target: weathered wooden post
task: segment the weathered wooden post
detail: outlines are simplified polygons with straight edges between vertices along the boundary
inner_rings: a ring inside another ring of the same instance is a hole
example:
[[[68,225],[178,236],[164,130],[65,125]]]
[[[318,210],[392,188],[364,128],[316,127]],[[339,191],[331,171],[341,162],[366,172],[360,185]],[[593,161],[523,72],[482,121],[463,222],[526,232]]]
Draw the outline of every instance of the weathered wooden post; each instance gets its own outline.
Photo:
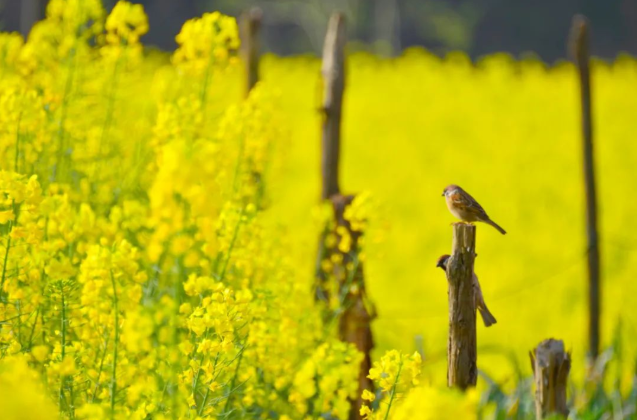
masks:
[[[358,397],[353,401],[349,419],[361,419],[359,411],[363,401],[361,397],[363,389],[373,390],[373,382],[367,377],[371,364],[371,351],[374,346],[370,324],[373,316],[369,309],[371,305],[367,298],[365,286],[363,265],[359,258],[360,245],[359,240],[363,232],[353,230],[351,224],[345,217],[345,209],[354,201],[355,196],[341,194],[338,175],[341,129],[342,102],[345,85],[345,53],[346,35],[345,20],[343,14],[335,13],[330,18],[323,52],[322,75],[323,84],[322,127],[322,156],[321,167],[322,179],[321,200],[330,200],[333,210],[333,223],[325,228],[319,239],[319,250],[317,259],[315,292],[316,300],[327,303],[336,296],[330,296],[331,282],[336,290],[340,304],[337,312],[327,311],[326,320],[338,316],[338,332],[340,340],[354,344],[364,355],[359,372],[359,386]],[[328,247],[325,242],[328,235],[333,236],[338,244],[345,235],[349,237],[350,245],[346,251],[335,245]],[[328,262],[328,268],[322,264]]]
[[[583,154],[584,179],[586,195],[586,218],[587,240],[589,297],[589,355],[594,359],[598,356],[600,343],[600,270],[597,219],[597,204],[594,165],[590,77],[589,52],[589,27],[587,19],[580,15],[576,15],[573,20],[571,31],[571,52],[578,69],[580,85],[582,114]]]
[[[252,90],[259,81],[260,47],[260,32],[262,17],[262,13],[261,9],[255,7],[243,12],[239,18],[239,28],[241,44],[240,53],[244,67],[244,75],[245,79],[244,90],[244,97],[248,98]],[[265,187],[262,181],[262,173],[257,171],[252,171],[252,176],[254,181],[257,186],[257,196],[256,201],[259,208],[263,207],[263,198],[265,194]]]
[[[321,167],[322,181],[321,200],[330,200],[332,196],[340,194],[340,190],[338,182],[338,172],[340,149],[340,132],[342,108],[342,102],[345,85],[345,49],[346,39],[345,20],[343,14],[336,13],[331,16],[329,23],[324,45],[322,64],[323,101],[321,110],[322,114],[322,134],[321,145],[322,150]],[[329,256],[330,252],[325,245],[325,240],[330,232],[327,226],[319,237],[318,252],[316,267],[316,277],[315,296],[316,300],[328,302],[330,298],[327,282],[329,277],[327,272],[323,269],[322,264]],[[335,220],[339,219],[335,213]]]
[[[453,229],[452,254],[447,266],[449,313],[448,358],[448,386],[463,389],[476,385],[477,379],[477,354],[475,297],[472,277],[474,268],[475,250],[476,226],[463,223],[455,223]]]
[[[338,183],[341,128],[342,104],[345,85],[345,54],[346,34],[345,17],[340,13],[336,13],[331,16],[329,23],[324,45],[321,73],[323,78],[323,103],[322,146],[323,153],[321,166],[323,183],[322,188],[322,199],[327,199],[340,192]]]
[[[259,80],[259,53],[260,48],[259,35],[262,17],[262,11],[258,8],[254,8],[242,13],[239,20],[240,27],[241,49],[241,53],[244,64],[246,81],[245,88],[245,96],[248,96],[249,93]]]
[[[349,419],[361,419],[359,409],[363,403],[362,396],[363,390],[373,391],[373,383],[367,376],[372,365],[371,354],[374,345],[371,327],[371,322],[374,317],[369,308],[373,306],[368,299],[365,286],[363,265],[359,258],[359,240],[363,233],[352,229],[350,222],[344,218],[345,210],[354,200],[354,196],[337,194],[331,197],[337,229],[336,236],[340,239],[338,232],[338,227],[344,227],[351,240],[351,246],[349,252],[332,251],[342,254],[342,262],[335,267],[331,274],[338,283],[338,290],[341,297],[340,316],[338,320],[339,340],[354,344],[358,350],[363,353],[363,360],[360,365],[358,382],[359,386],[357,397],[353,404]]]
[[[571,365],[570,354],[564,351],[564,344],[562,340],[547,339],[541,342],[530,354],[531,363],[534,374],[535,384],[536,418],[540,420],[551,414],[559,414],[567,417],[569,412],[566,402],[566,392],[568,376]]]

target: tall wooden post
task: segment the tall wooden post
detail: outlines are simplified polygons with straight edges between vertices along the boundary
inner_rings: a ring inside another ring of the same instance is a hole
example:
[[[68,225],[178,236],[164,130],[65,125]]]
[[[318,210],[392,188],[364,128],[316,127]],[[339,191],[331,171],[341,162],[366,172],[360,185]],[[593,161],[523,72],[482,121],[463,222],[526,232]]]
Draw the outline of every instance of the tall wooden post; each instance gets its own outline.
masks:
[[[598,356],[600,343],[600,269],[597,221],[597,203],[594,164],[590,77],[589,50],[589,26],[586,17],[578,15],[574,17],[571,32],[571,45],[572,53],[578,69],[581,95],[584,174],[584,178],[586,197],[586,217],[588,268],[589,302],[589,354],[594,359]]]
[[[551,414],[556,414],[567,416],[569,412],[566,402],[566,392],[568,376],[571,365],[570,355],[564,349],[564,343],[560,340],[549,339],[541,342],[530,354],[531,363],[534,374],[535,385],[536,417],[539,420]]]
[[[447,266],[449,313],[448,360],[448,386],[463,389],[476,385],[477,377],[476,309],[473,282],[473,275],[475,252],[476,226],[463,223],[455,223],[453,229],[453,235],[452,254]]]
[[[322,150],[322,199],[329,199],[332,195],[340,193],[338,182],[340,145],[342,104],[345,83],[345,52],[346,36],[345,17],[340,13],[335,13],[330,18],[323,51],[322,73],[324,90],[323,97]]]
[[[240,22],[241,53],[244,64],[246,81],[245,88],[245,96],[248,96],[249,93],[259,80],[259,58],[260,48],[259,35],[262,17],[262,11],[258,8],[253,8],[241,14]]]
[[[354,199],[354,195],[344,195],[340,193],[338,173],[341,132],[342,105],[345,82],[345,54],[346,34],[344,15],[335,12],[330,18],[323,52],[322,75],[323,86],[322,125],[322,160],[321,164],[322,180],[321,200],[329,200],[333,209],[333,222],[326,227],[320,237],[316,271],[316,300],[327,303],[336,298],[340,299],[338,311],[326,310],[326,321],[337,317],[339,339],[352,344],[365,355],[360,366],[358,382],[359,384],[358,397],[352,401],[352,408],[349,416],[350,420],[361,419],[360,408],[363,403],[361,397],[363,390],[373,390],[373,383],[367,376],[371,367],[371,351],[373,347],[373,338],[370,324],[374,314],[366,294],[363,265],[359,258],[359,240],[363,232],[353,230],[351,224],[345,217],[345,211]],[[346,234],[351,242],[348,250],[340,249],[335,243],[328,247],[325,240],[328,236],[336,238],[339,243]],[[330,296],[330,290],[335,290],[338,296]]]
[[[345,20],[343,15],[339,13],[334,13],[329,20],[323,51],[322,68],[323,98],[321,112],[322,112],[321,167],[322,180],[321,199],[326,200],[339,194],[338,172],[340,151],[340,134],[343,93],[345,86],[344,74],[345,68],[345,49],[346,39]],[[330,250],[326,249],[325,240],[330,232],[327,226],[319,238],[316,274],[315,296],[316,300],[328,302],[330,298],[327,283],[329,277],[322,266],[322,262],[330,255]]]

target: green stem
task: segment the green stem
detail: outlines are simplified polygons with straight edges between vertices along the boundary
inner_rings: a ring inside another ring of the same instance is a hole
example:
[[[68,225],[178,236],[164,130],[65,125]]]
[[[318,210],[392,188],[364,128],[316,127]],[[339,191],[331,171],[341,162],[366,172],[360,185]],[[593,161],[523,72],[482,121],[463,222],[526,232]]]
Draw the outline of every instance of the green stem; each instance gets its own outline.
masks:
[[[200,365],[195,376],[193,383],[193,394],[196,399],[197,392],[197,388],[198,386],[201,373],[202,370]],[[196,360],[198,359],[196,353],[195,355],[195,359],[199,364],[203,360],[204,356],[202,351],[200,360]],[[207,327],[206,329],[203,336],[203,340],[207,339],[209,331]]]
[[[201,112],[204,113],[207,99],[207,91],[211,72],[214,62],[212,55],[211,54],[204,76],[203,84],[201,88],[200,94]]]
[[[203,400],[201,405],[198,411],[198,415],[201,416],[205,407],[210,391],[210,383],[207,388],[206,393]],[[216,353],[214,364],[213,367],[213,372],[216,371],[216,367],[218,362],[219,356],[219,352]]]
[[[111,418],[114,418],[115,397],[116,389],[116,374],[117,354],[119,335],[119,328],[118,303],[116,285],[112,270],[110,274],[112,285],[113,294],[115,317],[115,336],[114,340],[113,361],[112,365],[111,388],[110,404],[111,406]]]
[[[63,361],[65,357],[66,335],[66,302],[64,294],[64,290],[62,282],[59,283],[61,297],[61,301],[62,305],[61,312],[61,361]],[[59,394],[59,401],[61,410],[66,404],[66,398],[64,394],[64,386],[66,382],[66,376],[61,378]]]
[[[66,336],[66,302],[64,294],[64,291],[62,283],[60,283],[60,288],[62,304],[61,321],[61,341],[62,339],[61,348],[61,354],[63,360],[65,356]]]
[[[38,319],[41,314],[42,320],[42,330],[44,327],[44,314],[42,310],[42,303],[39,303],[36,312],[35,320],[34,321],[29,339],[28,348],[31,349],[33,344],[33,340],[37,326]],[[44,280],[46,275],[44,268],[42,268],[40,275],[40,279]],[[46,286],[42,286],[40,293],[41,298],[44,298],[45,290]]]
[[[4,296],[4,285],[6,278],[6,271],[8,263],[9,252],[11,247],[11,239],[12,239],[10,235],[8,235],[7,238],[7,243],[5,251],[4,261],[3,264],[2,275],[0,283],[0,296]],[[9,233],[10,231],[13,223],[11,221],[9,224]]]
[[[238,188],[239,178],[244,151],[245,145],[245,140],[242,135],[239,146],[239,153],[236,164],[233,177],[233,196],[237,194]]]
[[[33,339],[39,316],[41,307],[40,303],[37,308],[35,318],[31,331],[29,338],[28,344],[28,348],[31,349],[33,341]]]
[[[236,379],[238,375],[240,368],[243,355],[248,338],[247,334],[241,349],[235,370],[233,375],[229,389],[229,393],[227,397],[223,412],[226,414],[230,405],[233,390],[234,390]]]
[[[6,280],[6,274],[10,248],[11,250],[11,243],[12,243],[10,234],[13,226],[17,225],[19,217],[19,206],[16,206],[14,199],[12,202],[12,209],[15,216],[14,220],[9,222],[7,233],[7,242],[2,272],[2,276],[0,282],[0,302],[4,294],[4,284]]]
[[[75,419],[74,414],[74,389],[71,381],[71,383],[69,387],[69,396],[70,400],[69,409],[69,416],[71,420]],[[67,383],[68,381],[68,376],[67,378]]]
[[[236,225],[233,234],[229,247],[228,251],[228,255],[224,263],[223,269],[219,275],[219,281],[223,281],[225,277],[226,271],[230,261],[232,252],[236,242],[245,211],[245,208],[242,207],[239,217],[239,220]]]
[[[72,53],[69,71],[66,81],[61,108],[61,114],[60,123],[57,134],[58,144],[58,160],[54,166],[53,175],[53,180],[56,181],[57,179],[58,172],[61,172],[61,166],[64,159],[64,152],[65,132],[64,127],[68,111],[68,104],[70,93],[72,88],[76,65],[76,59],[77,39],[71,51]],[[60,171],[58,168],[59,165]]]
[[[17,123],[16,136],[16,147],[14,165],[14,172],[18,172],[19,149],[20,135],[20,129],[22,117],[22,108],[21,110],[18,119]]]
[[[21,318],[22,316],[20,300],[16,300],[15,306],[17,310],[18,314],[18,317],[16,321],[17,325],[17,339],[19,343],[22,343],[22,338],[21,333],[22,325]],[[19,278],[19,270],[16,276]]]
[[[389,414],[392,406],[392,404],[395,398],[396,390],[403,365],[402,358],[399,366],[395,381],[392,387],[392,389],[390,395],[390,399],[388,403],[388,407],[383,420],[387,420],[389,418]]]
[[[93,394],[91,398],[90,403],[93,403],[94,400],[100,384],[101,372],[102,374],[104,362],[107,351],[108,343],[110,336],[107,335],[105,344],[104,349],[101,356],[100,365]]]
[[[96,175],[100,173],[104,146],[104,142],[108,135],[113,120],[115,100],[115,94],[118,84],[119,69],[122,64],[123,59],[119,56],[113,68],[113,74],[111,79],[110,88],[108,95],[108,99],[105,119],[103,123],[102,128],[99,145],[98,159],[96,160],[97,171]],[[126,50],[124,47],[124,54]]]

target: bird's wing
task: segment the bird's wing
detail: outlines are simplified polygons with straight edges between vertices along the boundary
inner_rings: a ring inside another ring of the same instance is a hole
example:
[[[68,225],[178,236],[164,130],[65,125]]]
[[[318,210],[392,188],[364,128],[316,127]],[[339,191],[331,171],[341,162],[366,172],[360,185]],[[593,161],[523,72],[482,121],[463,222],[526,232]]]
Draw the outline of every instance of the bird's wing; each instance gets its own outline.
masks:
[[[485,211],[477,201],[469,194],[465,191],[460,189],[452,195],[451,198],[454,204],[455,205],[465,211],[468,212],[479,215],[485,218],[489,218],[488,217]]]
[[[481,302],[483,299],[483,297],[480,284],[477,275],[473,272],[472,278],[473,286],[475,290],[475,294],[477,302]]]

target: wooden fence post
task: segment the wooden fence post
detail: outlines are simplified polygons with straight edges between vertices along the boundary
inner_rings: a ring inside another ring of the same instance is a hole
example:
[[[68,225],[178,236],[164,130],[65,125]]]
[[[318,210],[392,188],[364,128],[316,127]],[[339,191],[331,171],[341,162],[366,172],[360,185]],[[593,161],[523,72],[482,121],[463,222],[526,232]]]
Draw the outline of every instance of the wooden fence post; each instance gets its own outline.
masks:
[[[340,193],[338,182],[340,145],[340,135],[342,108],[342,102],[345,85],[345,52],[346,36],[345,17],[340,13],[336,13],[331,16],[328,26],[323,53],[322,72],[324,88],[323,99],[322,153],[322,199],[329,199],[332,195]]]
[[[337,229],[336,236],[340,242],[341,235],[338,231],[338,227],[344,227],[351,240],[350,251],[341,253],[338,249],[331,251],[342,254],[342,262],[333,270],[332,275],[338,283],[338,290],[341,297],[340,314],[338,321],[339,340],[354,344],[358,350],[363,353],[363,359],[360,365],[358,378],[359,386],[357,397],[353,403],[349,418],[352,420],[361,418],[359,411],[363,403],[362,396],[363,390],[373,391],[373,383],[367,376],[372,366],[371,353],[374,346],[371,325],[374,314],[367,296],[364,278],[363,264],[359,259],[359,240],[363,233],[352,230],[350,222],[344,218],[345,209],[354,201],[354,196],[337,194],[331,197]]]
[[[340,193],[338,173],[340,145],[342,104],[345,81],[345,52],[346,36],[344,15],[335,12],[330,19],[323,52],[322,76],[323,80],[322,127],[322,182],[321,198],[330,202],[333,209],[333,223],[328,224],[320,236],[316,270],[316,300],[328,303],[335,298],[339,298],[339,307],[336,312],[327,310],[325,319],[329,322],[337,316],[339,340],[353,344],[365,355],[359,369],[359,382],[358,396],[352,403],[352,408],[349,416],[350,420],[361,419],[360,408],[363,403],[361,397],[363,390],[373,391],[373,383],[367,376],[371,366],[371,351],[373,347],[373,339],[370,323],[374,316],[372,306],[367,297],[365,288],[363,264],[359,259],[359,240],[363,232],[353,230],[351,224],[345,217],[345,211],[354,199],[354,195],[344,195]],[[347,235],[350,245],[347,250],[338,248],[338,243]],[[328,236],[335,238],[336,242],[328,247],[326,241]],[[330,291],[333,287],[338,296],[331,296]]]
[[[589,354],[594,359],[598,357],[600,341],[600,269],[597,222],[597,204],[594,165],[590,77],[589,54],[589,27],[587,19],[580,15],[576,15],[573,20],[571,31],[571,44],[572,54],[578,69],[581,93],[584,177],[586,196],[586,209],[588,272],[589,294]]]
[[[249,93],[259,80],[259,49],[260,51],[259,35],[262,17],[262,11],[258,8],[253,8],[241,14],[240,20],[241,53],[244,64],[246,81],[245,88],[245,96],[248,96]]]
[[[455,223],[453,229],[453,237],[452,254],[447,266],[449,313],[448,360],[448,386],[463,389],[476,385],[477,379],[476,311],[473,283],[473,273],[475,253],[476,226],[463,223]]]
[[[555,413],[567,416],[569,411],[566,404],[566,396],[567,380],[571,365],[570,354],[564,351],[564,344],[562,340],[547,339],[541,342],[530,354],[531,363],[534,375],[536,389],[535,393],[536,411],[536,418],[539,420],[550,414]]]
[[[340,151],[340,134],[342,103],[345,82],[344,78],[346,33],[344,15],[335,12],[331,17],[329,22],[324,45],[322,63],[323,100],[321,109],[322,115],[322,150],[321,167],[322,181],[321,200],[327,200],[340,193],[338,181],[338,171]],[[318,251],[316,266],[316,276],[315,299],[321,301],[329,301],[330,297],[327,285],[328,276],[322,266],[322,262],[328,257],[329,251],[325,246],[325,241],[329,233],[328,227],[326,227],[319,238]]]

